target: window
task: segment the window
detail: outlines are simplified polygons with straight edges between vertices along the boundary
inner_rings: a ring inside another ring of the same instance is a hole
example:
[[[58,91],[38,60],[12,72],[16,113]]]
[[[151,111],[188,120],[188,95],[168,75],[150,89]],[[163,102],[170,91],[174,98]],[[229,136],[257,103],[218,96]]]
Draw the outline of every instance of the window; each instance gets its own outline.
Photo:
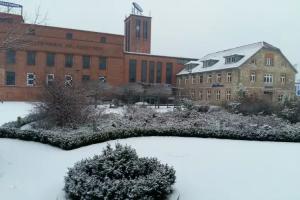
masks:
[[[136,82],[136,60],[130,60],[129,63],[129,82]]]
[[[264,83],[273,83],[273,75],[271,74],[265,74],[264,79]]]
[[[257,62],[255,58],[253,58],[252,60],[251,58],[250,64],[256,65]]]
[[[106,37],[101,37],[100,40],[101,43],[106,43],[107,41]]]
[[[101,76],[100,75],[99,80],[101,83],[105,83],[107,80],[105,76]]]
[[[190,94],[193,99],[195,96],[195,89],[191,89]]]
[[[283,97],[285,97],[281,94],[279,95],[278,96],[278,101],[281,102],[283,101]]]
[[[196,76],[196,75],[192,75],[192,84],[196,84],[196,79],[197,81]]]
[[[185,77],[185,85],[189,84],[188,83],[188,77]]]
[[[266,54],[265,57],[265,65],[268,66],[274,66],[274,55],[272,54]]]
[[[150,62],[149,67],[149,81],[150,83],[154,83],[154,81],[155,77],[154,79],[155,73],[155,63],[154,62]]]
[[[203,91],[201,89],[199,92],[199,100],[202,100],[203,98]]]
[[[90,67],[90,60],[91,60],[90,56],[89,56],[86,55],[82,57],[83,67],[85,69],[91,68]]]
[[[244,56],[242,55],[235,55],[231,56],[225,57],[225,64],[228,64],[235,63],[241,60]]]
[[[66,39],[71,40],[73,39],[73,34],[71,33],[66,33]]]
[[[15,64],[16,62],[16,51],[12,49],[10,49],[6,51],[6,64]]]
[[[207,90],[207,100],[210,100],[211,96],[211,90]]]
[[[66,54],[65,57],[65,67],[72,67],[73,65],[73,55],[71,54]]]
[[[162,63],[161,62],[157,62],[156,77],[156,83],[161,83],[162,79]]]
[[[34,86],[35,84],[36,77],[34,73],[27,73],[27,86]]]
[[[226,100],[229,101],[231,100],[231,90],[227,90],[226,93]]]
[[[54,81],[54,74],[47,74],[46,83],[47,85],[51,85]]]
[[[148,22],[149,21],[145,20],[143,22],[143,37],[146,41],[148,38]]]
[[[167,63],[166,66],[166,84],[172,84],[173,70],[173,63]]]
[[[220,101],[221,97],[221,92],[222,91],[218,90],[216,92],[216,101]]]
[[[90,80],[90,76],[88,75],[82,75],[82,82],[86,82]]]
[[[140,19],[136,19],[136,37],[139,38],[141,37],[141,20]]]
[[[6,85],[9,86],[14,86],[15,85],[16,77],[15,72],[13,72],[7,71],[6,74]]]
[[[256,82],[256,72],[251,72],[250,78],[250,82]]]
[[[230,83],[232,82],[232,73],[228,72],[230,73],[227,73],[227,82]]]
[[[36,63],[36,52],[32,51],[28,51],[27,54],[27,65],[35,65]]]
[[[214,65],[219,62],[219,60],[215,60],[209,59],[211,60],[207,60],[203,61],[203,68],[210,67]]]
[[[53,66],[55,65],[55,54],[53,53],[47,53],[47,57],[46,62],[47,66],[50,66],[48,67]]]
[[[217,74],[217,82],[220,83],[221,83],[222,79],[222,75],[221,74]]]
[[[142,61],[141,77],[141,79],[142,82],[147,82],[147,61]]]
[[[280,80],[282,85],[284,85],[286,82],[286,74],[281,74],[281,76]]]
[[[203,83],[203,77],[202,73],[199,77],[199,82],[200,84]]]
[[[65,75],[65,86],[72,86],[72,76],[70,75]]]
[[[207,83],[212,83],[212,75],[210,73],[207,78]]]
[[[105,57],[99,57],[99,69],[102,70],[106,70],[107,66],[107,58]]]

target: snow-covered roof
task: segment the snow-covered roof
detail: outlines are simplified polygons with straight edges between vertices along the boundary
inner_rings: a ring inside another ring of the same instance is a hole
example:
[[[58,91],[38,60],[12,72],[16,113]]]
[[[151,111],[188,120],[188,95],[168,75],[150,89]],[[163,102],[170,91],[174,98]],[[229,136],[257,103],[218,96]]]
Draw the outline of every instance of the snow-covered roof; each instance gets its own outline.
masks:
[[[237,68],[241,66],[243,64],[260,50],[260,49],[265,48],[279,50],[279,49],[265,42],[260,42],[252,44],[251,44],[226,50],[213,53],[207,55],[203,57],[197,61],[190,62],[185,65],[188,66],[176,75],[181,75],[193,73],[198,73],[212,71],[228,69]],[[228,64],[225,64],[225,57],[229,57],[231,56],[238,56],[242,57],[239,61]],[[203,62],[209,60],[218,60],[218,62],[213,65],[209,67],[205,67],[203,66]],[[187,67],[191,64],[195,64],[197,62],[198,66],[191,68]]]

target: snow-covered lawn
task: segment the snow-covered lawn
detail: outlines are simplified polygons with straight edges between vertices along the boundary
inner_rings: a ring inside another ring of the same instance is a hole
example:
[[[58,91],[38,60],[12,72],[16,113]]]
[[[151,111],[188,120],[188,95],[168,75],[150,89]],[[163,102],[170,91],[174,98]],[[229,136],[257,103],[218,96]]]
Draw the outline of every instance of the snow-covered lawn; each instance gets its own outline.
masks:
[[[32,109],[33,108],[33,104],[24,102],[5,102],[1,103],[0,101],[0,126],[4,124],[5,123],[12,121],[16,121],[18,116],[22,117],[25,117]]]
[[[187,138],[152,137],[145,138],[133,138],[119,141],[120,143],[130,145],[135,148],[140,156],[147,156],[156,157],[164,163],[170,164],[176,169],[177,181],[175,185],[176,191],[180,193],[180,200],[284,200],[300,200],[300,186],[300,144],[284,143],[254,142],[207,139]],[[64,177],[68,167],[72,167],[75,162],[100,153],[105,143],[90,146],[71,151],[65,151],[41,144],[8,139],[0,139],[0,199],[7,200],[64,200],[63,193]]]

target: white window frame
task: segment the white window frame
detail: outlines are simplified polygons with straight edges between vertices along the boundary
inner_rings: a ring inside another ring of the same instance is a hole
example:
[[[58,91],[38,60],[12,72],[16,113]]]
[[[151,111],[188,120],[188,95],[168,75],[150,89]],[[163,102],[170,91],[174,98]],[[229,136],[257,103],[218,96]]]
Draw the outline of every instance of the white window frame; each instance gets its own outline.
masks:
[[[72,86],[72,83],[73,79],[72,75],[65,75],[65,86]],[[70,80],[67,80],[67,78],[70,78]]]
[[[196,76],[194,75],[192,75],[192,84],[196,84]]]
[[[212,83],[212,74],[209,74],[207,78],[207,83]]]
[[[284,85],[286,82],[286,74],[281,74],[281,76],[280,80],[282,85]]]
[[[256,72],[251,72],[250,77],[250,82],[253,82],[251,83],[256,82]]]
[[[217,82],[220,83],[222,82],[222,74],[218,73],[220,74],[217,74]]]
[[[220,101],[221,99],[221,92],[222,91],[218,90],[216,92],[216,101]]]
[[[229,101],[231,100],[231,90],[227,90],[226,93],[226,100]]]
[[[27,86],[33,87],[36,83],[36,75],[33,73],[27,73],[27,74],[26,78],[27,76],[26,80]],[[31,78],[28,76],[32,75],[34,77]],[[32,84],[28,82],[31,81],[32,81]]]
[[[47,74],[46,79],[46,83],[48,86],[50,81],[51,82],[53,82],[55,78],[54,74]],[[52,76],[52,80],[51,81],[49,80],[49,76]]]
[[[274,63],[274,59],[270,57],[266,57],[266,66],[272,66],[274,65],[273,61]]]
[[[233,73],[229,72],[227,74],[227,82],[230,83],[232,82],[232,74]]]
[[[207,90],[207,100],[210,100],[211,98],[211,90]]]
[[[271,74],[265,74],[264,77],[264,83],[267,84],[272,84],[273,82],[273,75]]]

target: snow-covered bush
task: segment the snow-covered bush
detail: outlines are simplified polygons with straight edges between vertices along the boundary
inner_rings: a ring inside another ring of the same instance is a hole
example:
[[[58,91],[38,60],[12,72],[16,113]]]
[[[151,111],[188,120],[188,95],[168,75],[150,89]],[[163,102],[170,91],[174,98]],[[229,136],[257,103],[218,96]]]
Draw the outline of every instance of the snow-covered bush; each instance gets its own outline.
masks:
[[[295,123],[300,122],[300,101],[291,101],[289,102],[285,102],[284,106],[283,104],[283,108],[279,113],[279,115],[281,118],[289,120],[291,123]]]
[[[163,165],[156,158],[139,158],[135,150],[128,146],[124,146],[117,144],[114,150],[109,144],[105,150],[104,148],[102,155],[95,156],[91,159],[83,160],[75,164],[73,168],[69,169],[67,176],[65,178],[65,191],[67,195],[67,199],[74,200],[119,200],[123,199],[140,200],[161,200],[165,199],[167,195],[171,193],[171,187],[175,182],[175,170],[167,165]]]

